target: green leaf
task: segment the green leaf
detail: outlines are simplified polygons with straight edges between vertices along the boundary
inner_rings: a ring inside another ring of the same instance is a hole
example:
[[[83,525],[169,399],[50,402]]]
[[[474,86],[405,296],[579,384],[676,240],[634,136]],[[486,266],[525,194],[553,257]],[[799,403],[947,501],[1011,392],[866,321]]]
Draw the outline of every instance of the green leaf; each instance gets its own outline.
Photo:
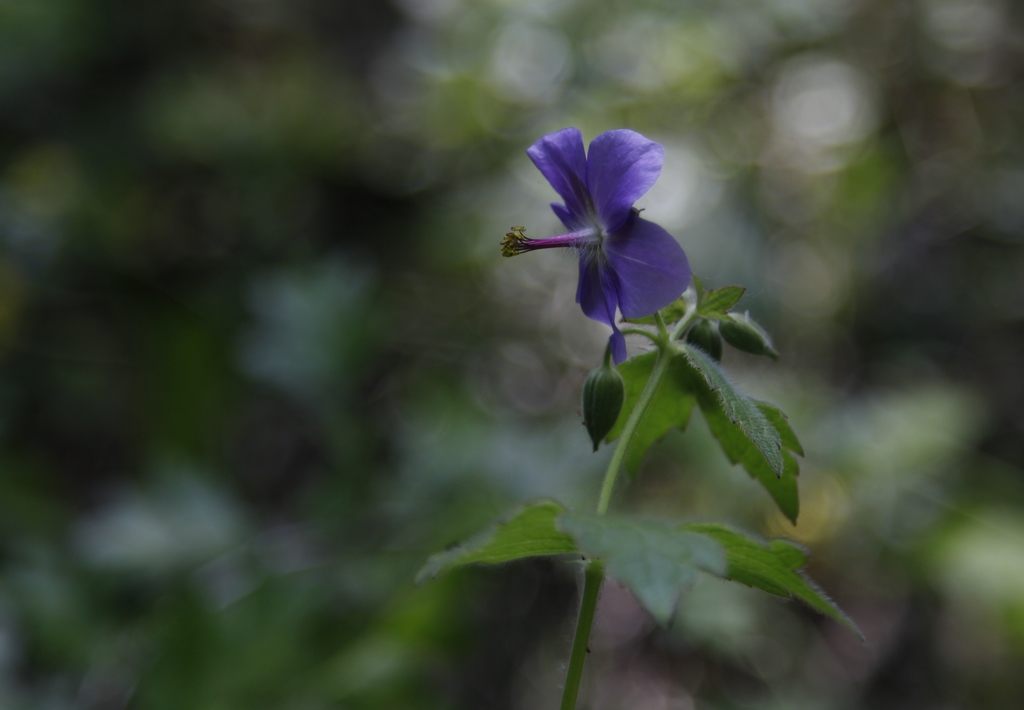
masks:
[[[798,463],[788,451],[781,452],[784,466],[782,476],[777,476],[763,455],[738,426],[732,423],[721,407],[716,397],[710,394],[697,397],[703,413],[712,434],[718,441],[730,462],[734,464],[741,464],[751,477],[758,481],[768,492],[784,515],[795,525],[799,514],[799,498],[796,477],[799,471]]]
[[[768,545],[720,525],[710,524],[686,524],[679,529],[705,535],[716,541],[726,550],[727,572],[721,577],[770,592],[775,595],[799,599],[817,611],[838,621],[859,635],[863,641],[863,635],[853,622],[799,570],[807,563],[806,553],[798,546],[786,540],[773,540]]]
[[[796,544],[788,540],[782,539],[769,540],[769,546],[772,551],[779,560],[792,569],[797,570],[802,568],[807,565],[808,557],[806,551]]]
[[[574,537],[584,554],[604,560],[609,574],[630,588],[639,601],[659,622],[666,623],[674,612],[681,593],[694,583],[699,569],[722,576],[727,572],[726,558],[720,545],[710,537],[679,530],[663,523],[565,513],[558,518],[558,529]]]
[[[699,349],[691,346],[680,344],[680,348],[703,376],[708,386],[717,396],[725,413],[730,421],[737,425],[762,455],[777,477],[783,475],[785,464],[782,454],[782,447],[779,433],[757,405],[734,386],[711,357]],[[706,403],[701,402],[702,410]]]
[[[796,479],[799,474],[799,464],[790,451],[803,455],[803,450],[784,414],[771,404],[747,398],[739,393],[735,393],[755,409],[775,432],[776,439],[784,449],[779,452],[783,467],[780,477],[770,461],[743,428],[724,409],[723,400],[718,393],[712,391],[705,377],[696,374],[697,383],[694,389],[697,399],[710,431],[718,441],[730,462],[734,464],[741,464],[751,477],[758,481],[767,491],[784,515],[795,525],[799,514],[799,493]],[[705,359],[709,359],[705,353],[693,350]]]
[[[431,556],[415,577],[417,584],[461,566],[473,564],[496,564],[522,558],[567,554],[579,554],[580,550],[570,536],[558,531],[555,524],[557,516],[565,512],[564,506],[552,500],[543,500],[522,507],[504,521],[464,542],[449,549]]]
[[[707,368],[701,368],[694,359],[711,360],[704,352],[693,348],[674,354],[667,373],[637,429],[624,457],[624,465],[628,475],[635,476],[649,447],[674,427],[686,429],[695,400],[699,403],[712,433],[719,442],[731,464],[742,464],[749,474],[763,485],[786,517],[795,524],[799,513],[799,497],[796,479],[800,467],[790,451],[803,455],[803,450],[784,414],[771,404],[751,399],[736,390],[716,365],[707,373]],[[619,437],[649,378],[657,356],[655,351],[629,359],[618,367],[626,383],[626,399],[618,420],[606,439],[610,441]],[[759,437],[760,447],[748,431]],[[725,410],[725,401],[730,403],[731,410]],[[762,447],[774,456],[766,456]],[[712,381],[717,383],[717,389],[712,389]],[[781,465],[781,476],[776,466]]]
[[[783,447],[801,456],[805,455],[803,448],[788,421],[788,417],[779,409],[773,405],[767,402],[754,400],[757,406],[776,429],[780,436],[781,442]]]
[[[689,368],[686,362],[677,362],[675,356],[666,374],[638,426],[624,456],[624,464],[627,474],[632,477],[636,475],[647,451],[653,443],[661,438],[674,427],[685,430],[695,401]],[[617,422],[607,436],[607,441],[612,441],[620,436],[626,421],[636,405],[653,369],[658,354],[655,350],[632,358],[617,366],[626,383],[626,398]]]
[[[729,310],[737,303],[745,292],[745,288],[737,286],[727,286],[705,292],[698,302],[697,314],[705,317],[724,318]]]
[[[701,281],[696,274],[692,274],[692,283],[696,292],[698,299],[698,304],[704,296],[705,290]]]

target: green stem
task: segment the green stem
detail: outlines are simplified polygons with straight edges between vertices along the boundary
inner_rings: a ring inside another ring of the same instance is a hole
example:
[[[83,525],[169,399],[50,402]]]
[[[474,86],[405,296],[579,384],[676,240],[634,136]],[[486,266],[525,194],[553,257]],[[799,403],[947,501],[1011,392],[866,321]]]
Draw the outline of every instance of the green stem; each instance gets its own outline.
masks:
[[[637,328],[623,328],[619,330],[625,335],[641,335],[646,337],[657,344],[661,336],[648,330]]]
[[[604,577],[604,567],[602,562],[594,560],[586,568],[584,590],[568,668],[560,710],[575,710],[584,665],[588,651],[589,640],[600,588]]]
[[[650,376],[626,422],[606,471],[596,511],[597,515],[603,515],[607,512],[621,466],[632,439],[662,380],[668,369],[672,354],[673,341],[679,337],[695,318],[695,308],[691,307],[677,325],[669,332],[660,313],[654,314],[658,330],[656,335],[646,331],[641,331],[658,345],[658,355]],[[576,702],[600,588],[604,577],[604,565],[600,560],[590,561],[586,570],[584,588],[560,710],[575,710]]]
[[[693,323],[696,319],[696,305],[694,304],[688,308],[684,316],[674,327],[669,335],[670,341],[678,340]]]
[[[666,325],[662,316],[660,312],[656,312],[654,315],[659,336],[664,339],[667,339],[669,335],[667,329]]]

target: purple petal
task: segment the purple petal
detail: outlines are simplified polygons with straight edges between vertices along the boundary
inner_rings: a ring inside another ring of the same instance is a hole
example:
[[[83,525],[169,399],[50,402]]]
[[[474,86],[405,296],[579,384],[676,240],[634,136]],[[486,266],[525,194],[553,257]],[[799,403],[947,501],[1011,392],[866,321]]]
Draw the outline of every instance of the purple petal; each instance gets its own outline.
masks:
[[[663,164],[664,151],[661,145],[625,128],[602,133],[590,143],[587,167],[587,183],[598,214],[606,230],[610,232],[619,228],[625,221],[634,202],[646,193],[658,178]]]
[[[552,210],[563,224],[567,228],[571,230],[579,226],[579,220],[565,207],[559,203],[551,203]]]
[[[566,208],[576,222],[588,213],[590,195],[587,186],[587,164],[581,132],[575,128],[568,128],[543,136],[527,150],[527,154],[563,200]],[[565,224],[564,217],[556,212]]]
[[[613,332],[609,338],[609,344],[612,354],[613,362],[617,365],[623,362],[627,357],[625,337],[613,323],[612,328]]]
[[[613,332],[609,340],[614,361],[616,365],[626,359],[626,347],[624,337],[615,324],[617,287],[615,274],[609,269],[600,267],[596,260],[591,262],[581,258],[579,270],[579,280],[576,300],[580,304],[584,314],[593,319],[611,326]]]
[[[603,246],[608,262],[616,277],[618,306],[625,318],[637,318],[649,316],[678,298],[689,284],[691,275],[687,257],[678,242],[660,226],[632,214],[620,230],[605,239]]]

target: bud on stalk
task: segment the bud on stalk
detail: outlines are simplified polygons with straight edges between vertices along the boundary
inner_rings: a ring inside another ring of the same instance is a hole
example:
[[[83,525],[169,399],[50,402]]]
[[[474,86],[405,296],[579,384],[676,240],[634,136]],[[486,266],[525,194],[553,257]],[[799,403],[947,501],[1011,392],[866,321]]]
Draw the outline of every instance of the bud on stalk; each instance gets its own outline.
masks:
[[[770,338],[767,333],[749,317],[749,313],[744,313],[741,317],[731,312],[728,317],[719,322],[719,332],[726,342],[738,349],[756,355],[766,355],[774,359],[778,359],[778,354],[772,346]]]
[[[707,353],[716,361],[721,361],[723,348],[722,339],[713,321],[706,319],[701,319],[689,329],[686,335],[686,341],[691,344],[696,345]]]
[[[610,364],[610,350],[607,349],[603,365],[593,370],[588,376],[583,387],[583,396],[582,409],[585,425],[596,452],[602,439],[610,432],[618,418],[623,405],[625,394],[625,383],[620,373]]]

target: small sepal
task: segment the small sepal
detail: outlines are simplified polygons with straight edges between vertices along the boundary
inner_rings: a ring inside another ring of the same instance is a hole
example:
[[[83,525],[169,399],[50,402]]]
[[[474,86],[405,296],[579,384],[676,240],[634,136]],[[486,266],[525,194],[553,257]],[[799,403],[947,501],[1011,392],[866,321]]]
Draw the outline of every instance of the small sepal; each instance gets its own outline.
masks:
[[[698,291],[698,300],[697,313],[701,316],[719,319],[725,318],[730,309],[738,302],[745,292],[745,288],[737,286],[726,286],[721,288],[704,291]]]
[[[584,422],[596,453],[602,439],[612,430],[618,418],[625,399],[625,383],[621,375],[615,367],[611,365],[609,355],[606,351],[604,363],[590,373],[584,384],[582,407]]]
[[[772,345],[770,337],[758,324],[751,319],[748,312],[741,315],[731,313],[719,322],[719,331],[723,339],[734,347],[742,351],[757,355],[765,355],[777,360],[779,355]]]
[[[721,361],[723,348],[722,339],[714,322],[707,319],[701,319],[691,327],[686,336],[686,342],[695,345],[705,351],[717,362]]]

